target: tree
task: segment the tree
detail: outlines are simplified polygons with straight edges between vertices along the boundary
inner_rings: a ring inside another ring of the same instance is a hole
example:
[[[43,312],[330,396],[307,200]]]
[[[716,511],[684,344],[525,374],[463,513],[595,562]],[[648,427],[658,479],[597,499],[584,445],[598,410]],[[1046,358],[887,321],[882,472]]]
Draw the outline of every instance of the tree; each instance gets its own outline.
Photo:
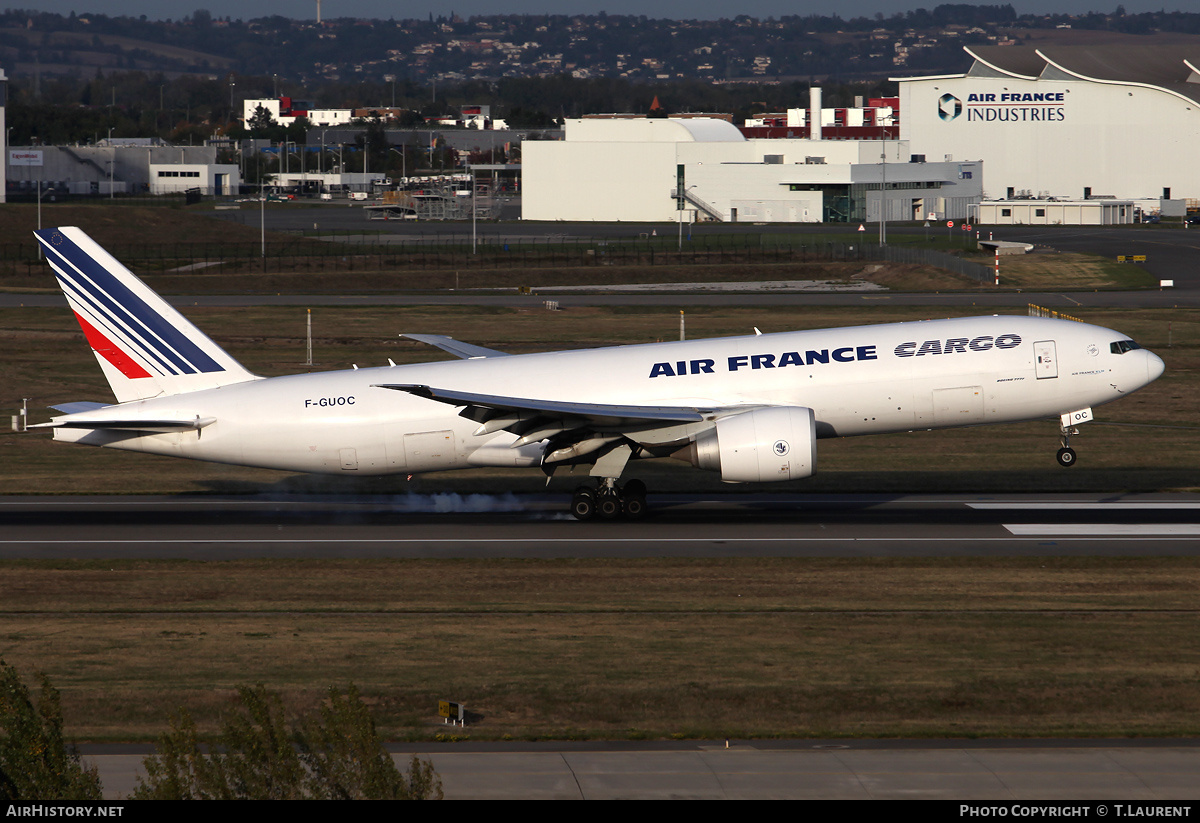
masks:
[[[246,125],[249,131],[256,137],[263,137],[267,136],[267,132],[277,125],[273,115],[270,111],[260,104],[254,110]]]
[[[75,748],[64,741],[60,696],[45,675],[39,673],[40,695],[36,707],[30,692],[14,669],[0,659],[0,803],[33,801],[70,800],[98,802],[102,800],[101,786],[96,768],[85,769]]]
[[[384,748],[369,710],[360,698],[356,688],[351,684],[345,696],[330,688],[327,702],[320,707],[319,713],[306,719],[296,737],[301,759],[309,772],[312,796],[319,799],[442,799],[441,783],[429,762],[413,757],[406,775],[400,771]]]
[[[145,759],[146,780],[140,780],[134,799],[442,799],[441,783],[429,762],[413,758],[406,773],[399,770],[383,746],[371,715],[353,685],[344,694],[331,687],[327,700],[315,714],[302,718],[289,728],[285,720],[280,696],[260,686],[238,688],[241,711],[232,715],[207,755],[202,751],[195,723],[184,710],[172,720],[172,730],[160,739],[159,754]]]

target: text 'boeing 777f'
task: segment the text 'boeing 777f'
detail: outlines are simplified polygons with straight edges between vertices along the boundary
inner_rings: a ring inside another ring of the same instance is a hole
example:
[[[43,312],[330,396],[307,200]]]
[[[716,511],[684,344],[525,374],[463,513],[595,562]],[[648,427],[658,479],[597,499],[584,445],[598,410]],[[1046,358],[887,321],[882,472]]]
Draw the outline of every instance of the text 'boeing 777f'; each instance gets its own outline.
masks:
[[[408,335],[459,356],[453,361],[262,378],[252,374],[76,227],[36,231],[78,322],[116,396],[117,404],[71,403],[47,424],[57,440],[247,466],[326,474],[379,475],[491,466],[540,468],[549,475],[560,466],[586,464],[596,483],[576,490],[571,509],[579,519],[643,515],[646,488],[640,481],[618,482],[630,460],[670,456],[735,482],[770,482],[808,477],[816,468],[816,441],[822,438],[1058,418],[1062,440],[1058,461],[1069,466],[1076,458],[1067,441],[1075,425],[1092,419],[1092,409],[1145,387],[1163,372],[1163,360],[1114,330],[1072,321],[1014,316],[995,316],[890,324],[512,356],[434,335]]]

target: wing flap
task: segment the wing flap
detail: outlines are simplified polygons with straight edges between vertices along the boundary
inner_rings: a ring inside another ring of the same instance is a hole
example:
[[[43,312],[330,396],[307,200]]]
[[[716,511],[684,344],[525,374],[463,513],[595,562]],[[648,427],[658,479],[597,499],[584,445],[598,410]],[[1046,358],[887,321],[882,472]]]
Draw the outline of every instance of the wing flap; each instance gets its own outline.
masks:
[[[646,406],[584,403],[478,394],[414,384],[373,384],[377,387],[400,391],[451,405],[483,409],[500,413],[534,413],[539,416],[582,418],[590,423],[608,426],[634,425],[652,423],[694,423],[703,421],[715,410],[694,407]]]

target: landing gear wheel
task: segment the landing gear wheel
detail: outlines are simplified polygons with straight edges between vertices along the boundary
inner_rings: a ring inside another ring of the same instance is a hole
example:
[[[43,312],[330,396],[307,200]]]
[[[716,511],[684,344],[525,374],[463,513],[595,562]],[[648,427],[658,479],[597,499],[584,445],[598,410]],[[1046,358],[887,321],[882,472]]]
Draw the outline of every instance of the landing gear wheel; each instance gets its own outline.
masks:
[[[645,516],[646,512],[646,501],[644,497],[625,497],[623,501],[623,508],[625,516],[632,520],[636,520]]]
[[[577,519],[583,521],[590,520],[596,516],[597,510],[595,495],[592,489],[585,487],[579,487],[573,495],[571,506],[571,514]]]
[[[601,519],[610,520],[615,519],[621,514],[622,510],[621,498],[615,489],[602,489],[599,492],[596,501],[596,511]]]
[[[1057,460],[1060,465],[1064,467],[1069,467],[1074,465],[1077,459],[1076,452],[1071,447],[1063,447],[1057,453]]]
[[[628,482],[622,489],[621,494],[624,513],[629,519],[634,520],[642,518],[646,513],[646,486],[642,481],[634,479]]]
[[[634,479],[629,481],[623,486],[621,491],[623,496],[639,497],[644,498],[647,493],[647,488],[644,482],[638,479]]]

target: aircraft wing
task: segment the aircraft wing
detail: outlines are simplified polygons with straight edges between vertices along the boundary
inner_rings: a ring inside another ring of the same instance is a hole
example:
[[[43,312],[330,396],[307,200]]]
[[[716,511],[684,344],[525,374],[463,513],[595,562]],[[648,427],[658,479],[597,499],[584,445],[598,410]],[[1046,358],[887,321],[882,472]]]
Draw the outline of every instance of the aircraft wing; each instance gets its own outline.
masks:
[[[461,359],[481,359],[508,356],[508,353],[471,344],[465,343],[443,335],[415,334],[401,334],[400,337],[410,339],[437,347],[452,354]]]
[[[480,436],[504,430],[517,436],[510,449],[548,440],[543,465],[582,460],[588,462],[623,443],[637,449],[686,441],[696,426],[706,427],[718,410],[691,406],[640,406],[573,402],[479,394],[412,384],[375,384],[381,388],[392,389],[461,408],[459,415],[480,423],[474,434]]]
[[[378,387],[401,391],[447,404],[466,407],[465,412],[474,409],[489,412],[583,418],[597,424],[615,426],[631,423],[680,423],[701,422],[715,410],[690,407],[648,406],[577,403],[539,399],[487,395],[441,389],[415,384],[374,384]],[[481,415],[471,413],[462,415],[477,420]]]

